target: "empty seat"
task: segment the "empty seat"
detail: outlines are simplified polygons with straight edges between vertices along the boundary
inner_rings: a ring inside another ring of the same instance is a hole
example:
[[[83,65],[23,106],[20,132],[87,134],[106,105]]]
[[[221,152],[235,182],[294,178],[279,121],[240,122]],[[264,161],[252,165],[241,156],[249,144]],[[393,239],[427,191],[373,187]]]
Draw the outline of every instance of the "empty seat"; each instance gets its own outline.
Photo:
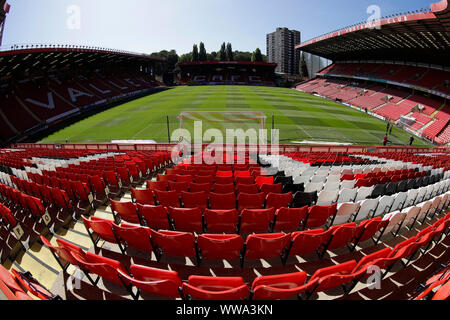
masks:
[[[289,207],[289,206],[292,201],[292,193],[290,192],[285,194],[281,194],[269,193],[266,198],[266,208],[273,208],[277,209],[285,207]]]
[[[118,225],[123,220],[130,223],[140,224],[139,215],[138,217],[137,210],[137,205],[131,202],[119,202],[112,200],[111,201],[111,208],[114,218],[115,221]]]
[[[335,189],[336,190],[324,190],[320,192],[316,203],[318,205],[330,205],[337,202],[337,201],[339,194],[339,190]]]
[[[183,294],[187,299],[206,300],[248,300],[250,293],[250,289],[241,277],[216,277],[194,276],[190,276],[187,283],[183,283],[182,290],[183,290]]]
[[[246,243],[244,247],[244,252],[243,256],[241,260],[241,267],[244,267],[244,258],[255,259],[262,259],[280,257],[283,264],[285,263],[285,259],[287,256],[287,251],[290,241],[290,234],[278,233],[272,233],[268,234],[249,235],[247,238]]]
[[[353,222],[353,217],[357,216],[361,205],[360,203],[344,203],[340,205],[339,204],[338,208],[333,224],[338,225],[343,224],[349,222]]]
[[[316,203],[318,196],[317,192],[308,193],[306,192],[298,192],[294,194],[294,195],[292,203],[292,207],[296,208],[300,208],[306,206],[310,206]]]
[[[131,194],[133,202],[145,205],[155,205],[154,200],[153,191],[149,189],[137,190],[139,189],[131,188]]]
[[[169,212],[170,220],[175,230],[180,231],[192,232],[203,233],[203,218],[202,211],[198,208],[177,208],[169,207]]]
[[[340,190],[338,199],[338,203],[353,202],[355,201],[357,195],[357,191],[359,191],[355,188],[356,189],[347,189],[345,188]]]
[[[329,240],[331,236],[331,230],[324,231],[323,229],[314,229],[310,230],[300,231],[292,233],[291,237],[291,241],[288,253],[289,253],[289,256],[294,256],[296,255],[301,256],[316,253],[320,256],[324,246]]]
[[[162,229],[166,230],[170,228],[167,208],[162,206],[144,205],[138,204],[137,207],[140,218],[143,225],[150,227],[157,230]]]
[[[179,195],[178,195],[177,191],[166,191],[168,192],[160,191],[155,191],[156,199],[160,205],[167,207],[180,207]]]
[[[236,209],[226,210],[211,210],[207,209],[204,213],[205,224],[206,232],[211,233],[211,232],[216,233],[238,233],[238,229],[239,215]]]
[[[274,220],[275,208],[270,208],[268,209],[245,209],[241,212],[240,227],[240,232],[245,234],[250,233],[259,233],[270,232],[272,229],[272,225]]]
[[[230,260],[240,258],[244,246],[244,242],[241,236],[237,235],[215,234],[203,234],[198,236],[197,240],[198,248],[199,259],[199,263],[201,263],[202,259],[221,259]]]
[[[274,232],[279,232],[284,231],[282,232],[295,231],[299,230],[304,227],[302,225],[308,214],[308,207],[306,206],[302,208],[281,208],[276,211],[275,217],[275,221],[273,229]]]
[[[166,255],[185,257],[196,258],[195,239],[194,235],[192,233],[163,230],[157,231],[151,229],[151,241],[157,260],[160,261],[162,256],[168,254]]]
[[[335,216],[337,212],[337,204],[332,205],[320,206],[317,205],[310,207],[308,211],[308,215],[305,224],[304,228],[311,228],[322,227],[326,224],[330,225],[333,223]]]
[[[202,191],[203,192],[194,192],[196,193],[190,192],[182,192],[181,195],[181,201],[183,204],[184,208],[198,208],[203,211],[207,208],[207,205],[208,195],[206,192]]]
[[[298,295],[306,290],[309,286],[305,284],[308,275],[303,271],[301,272],[286,274],[263,276],[258,277],[253,281],[252,288],[253,295],[252,296],[252,300],[276,300],[285,299],[298,296]]]
[[[123,223],[119,226],[113,223],[112,227],[114,234],[117,238],[121,250],[124,254],[128,248],[132,248],[138,250],[150,253],[153,250],[150,239],[151,231],[150,233],[150,228],[146,227],[131,225]]]
[[[263,193],[252,194],[240,193],[238,196],[238,210],[251,209],[260,209],[264,207],[265,201],[265,194]]]
[[[209,198],[210,209],[216,209],[220,210],[235,209],[236,207],[236,197],[234,192],[232,193],[224,194],[210,193]]]
[[[212,186],[212,188],[214,193],[219,194],[225,194],[234,193],[235,191],[235,186],[233,183],[227,184],[217,184],[217,183]]]

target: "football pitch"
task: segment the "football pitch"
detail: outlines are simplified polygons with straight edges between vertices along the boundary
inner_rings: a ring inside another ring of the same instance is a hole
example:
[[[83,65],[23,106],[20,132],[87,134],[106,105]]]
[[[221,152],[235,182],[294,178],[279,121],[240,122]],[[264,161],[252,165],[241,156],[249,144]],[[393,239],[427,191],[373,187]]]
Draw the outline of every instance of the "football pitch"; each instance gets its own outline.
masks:
[[[227,117],[228,114],[251,113],[262,112],[266,118],[266,128],[271,130],[273,117],[275,129],[279,129],[280,144],[294,144],[303,142],[326,143],[346,143],[356,145],[381,145],[386,129],[386,123],[369,115],[339,104],[291,89],[283,88],[244,86],[199,86],[197,87],[178,87],[138,99],[89,117],[49,136],[41,141],[47,143],[62,143],[67,141],[73,143],[108,142],[115,140],[153,140],[159,143],[168,143],[168,133],[172,134],[173,130],[180,128],[179,115],[183,112],[202,114],[208,114],[208,112],[223,113],[220,121],[206,121],[202,130],[217,127],[221,132],[225,128],[260,128],[260,120],[233,121],[233,117]],[[403,146],[408,145],[410,134],[395,127],[389,137],[390,145]],[[192,132],[193,119],[184,119],[182,127]],[[413,146],[432,147],[429,143],[416,138]]]

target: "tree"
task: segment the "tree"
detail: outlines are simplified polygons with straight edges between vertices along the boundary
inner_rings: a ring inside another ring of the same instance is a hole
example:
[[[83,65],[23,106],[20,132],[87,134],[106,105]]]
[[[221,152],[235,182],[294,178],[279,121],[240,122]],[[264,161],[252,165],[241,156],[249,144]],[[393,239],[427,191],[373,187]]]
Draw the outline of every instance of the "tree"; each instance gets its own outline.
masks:
[[[227,59],[225,60],[230,61],[234,61],[234,56],[231,43],[227,43],[226,48],[226,55]]]
[[[218,56],[218,53],[214,51],[210,53],[207,53],[207,61],[213,61],[217,60]]]
[[[246,52],[236,51],[234,53],[234,60],[237,61],[251,61],[252,55],[250,52]]]
[[[195,62],[199,61],[199,53],[198,48],[196,44],[193,45],[192,57],[192,61]]]
[[[184,63],[193,61],[192,60],[192,53],[185,53],[187,54],[182,54],[179,58],[179,63]]]
[[[259,48],[258,48],[253,52],[252,57],[252,62],[263,62],[263,59],[262,54]]]
[[[203,42],[200,42],[199,55],[199,61],[207,61],[207,53]]]
[[[221,48],[219,52],[219,61],[226,61],[227,59],[226,50],[226,46],[225,41],[221,46]]]
[[[155,73],[158,75],[162,75],[163,73],[172,72],[174,71],[179,60],[179,57],[175,50],[168,51],[166,50],[162,50],[164,51],[156,52],[152,53],[151,56],[159,57],[161,58],[165,58],[164,62],[160,64],[156,64],[155,69]]]

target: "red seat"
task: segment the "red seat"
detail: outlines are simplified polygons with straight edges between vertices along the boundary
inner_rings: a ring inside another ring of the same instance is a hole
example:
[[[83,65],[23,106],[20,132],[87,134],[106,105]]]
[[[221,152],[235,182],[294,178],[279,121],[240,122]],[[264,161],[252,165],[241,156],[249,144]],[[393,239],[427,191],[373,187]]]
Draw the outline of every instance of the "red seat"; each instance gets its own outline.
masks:
[[[235,209],[236,207],[236,197],[234,193],[235,192],[231,193],[225,194],[210,193],[209,198],[210,208],[216,210],[214,209],[222,210]]]
[[[240,233],[248,234],[249,233],[256,233],[260,232],[262,233],[271,232],[272,226],[274,220],[275,208],[270,208],[268,209],[245,209],[241,212],[240,229]]]
[[[331,230],[324,231],[323,229],[313,229],[315,230],[310,230],[295,232],[291,234],[292,241],[290,245],[289,256],[296,255],[300,256],[309,254],[316,253],[320,256],[320,251],[329,240],[331,237]]]
[[[215,184],[234,184],[234,180],[233,176],[229,176],[223,177],[219,176],[215,176],[214,181],[215,179]]]
[[[183,283],[183,287],[182,287],[184,296],[192,299],[203,300],[248,300],[250,293],[250,288],[245,284],[243,279],[239,277],[214,277],[194,276],[190,276],[187,283]]]
[[[236,186],[236,190],[239,195],[239,193],[256,194],[260,192],[259,186],[256,184],[239,184]]]
[[[168,189],[168,181],[148,181],[146,183],[147,185],[147,189],[154,191],[167,191]]]
[[[195,241],[195,237],[192,233],[172,231],[162,230],[156,231],[151,229],[151,240],[157,260],[160,261],[163,254],[175,256],[188,257],[196,257]]]
[[[231,171],[217,171],[216,173],[216,177],[233,177],[233,172]]]
[[[119,245],[122,252],[125,254],[125,251],[130,247],[141,251],[148,252],[152,252],[153,250],[150,239],[150,228],[146,227],[131,225],[123,223],[119,226],[113,223],[112,228],[115,235],[119,241]]]
[[[181,192],[188,192],[189,190],[189,183],[187,182],[176,182],[170,181],[168,182],[169,186],[169,191],[174,191],[178,193],[179,194],[181,194]]]
[[[253,295],[252,296],[252,300],[275,300],[286,299],[295,296],[297,296],[307,290],[312,285],[306,284],[307,274],[304,272],[297,272],[297,273],[263,276],[258,277],[253,281],[252,288]]]
[[[283,185],[282,183],[277,183],[279,184],[263,184],[261,187],[261,192],[265,193],[267,196],[269,193],[273,193],[278,194],[282,193]]]
[[[122,274],[127,274],[125,267],[118,261],[104,257],[88,252],[83,256],[81,256],[71,251],[71,254],[77,262],[77,266],[84,272],[92,284],[92,285],[96,286],[100,278],[104,279],[119,285],[123,285],[123,284],[119,277],[118,273],[119,269]],[[97,279],[93,280],[88,274],[94,274],[98,275]]]
[[[176,174],[165,174],[167,175],[158,174],[157,177],[157,181],[166,181],[164,182],[175,181],[176,179]]]
[[[176,182],[179,183],[185,183],[189,185],[189,184],[193,182],[193,176],[189,175],[176,175]]]
[[[381,217],[377,217],[372,219],[362,221],[355,230],[354,241],[355,248],[357,244],[368,240],[374,236],[376,232],[381,231],[381,233],[378,239],[380,238],[385,228],[389,224],[389,220],[385,220],[383,221]]]
[[[331,231],[331,236],[329,240],[325,245],[323,250],[320,256],[323,257],[327,250],[331,250],[343,247],[347,245],[353,240],[356,228],[356,223],[348,223],[346,224],[333,226],[327,231]]]
[[[317,270],[309,280],[308,282],[312,282],[317,281],[314,287],[311,287],[308,291],[307,295],[309,297],[314,293],[330,290],[345,284],[353,280],[355,278],[352,274],[353,270],[357,264],[355,260],[352,260],[347,262],[337,265]]]
[[[155,205],[153,191],[149,189],[137,190],[139,189],[131,188],[131,194],[133,202],[145,205]]]
[[[239,215],[236,209],[226,210],[211,210],[207,209],[204,213],[205,225],[206,231],[210,233],[212,232],[217,233],[237,233],[238,223],[239,219]]]
[[[137,205],[131,202],[120,202],[112,200],[111,201],[111,208],[114,218],[115,222],[120,225],[121,220],[123,220],[130,223],[140,224],[139,217],[137,213]]]
[[[100,218],[96,217],[91,217],[90,220],[82,216],[83,221],[86,229],[94,245],[97,246],[98,241],[101,239],[107,242],[118,244],[117,239],[113,231],[113,221]]]
[[[262,189],[263,185],[272,185],[274,182],[274,177],[272,176],[259,176],[255,178],[255,181]]]
[[[194,179],[195,183],[198,184],[212,184],[214,180],[214,176],[211,174],[212,175],[200,176],[196,176]]]
[[[133,286],[147,293],[168,298],[180,298],[180,294],[182,282],[177,272],[152,268],[133,264],[130,266],[130,270],[132,277],[129,274],[119,271],[119,275],[126,286]],[[139,292],[133,295],[135,299],[139,299]]]
[[[245,258],[254,259],[260,259],[280,257],[283,265],[287,256],[287,252],[290,241],[290,234],[278,233],[272,233],[270,234],[266,234],[250,235],[247,237],[246,244],[244,250],[244,254],[241,260],[241,267],[243,267]]]
[[[229,184],[219,184],[215,183],[217,184],[212,185],[213,192],[217,194],[223,194],[234,193],[235,191],[235,186],[233,183]]]
[[[70,253],[72,251],[77,252],[78,255],[85,255],[81,248],[77,246],[62,239],[56,239],[58,246],[51,245],[50,241],[43,236],[39,236],[44,245],[49,248],[55,258],[60,266],[65,271],[70,264],[77,265],[76,261]]]
[[[237,176],[239,177],[235,177],[235,180],[236,184],[254,184],[255,182],[255,178],[253,176],[245,177]]]
[[[162,191],[155,191],[156,197],[156,199],[160,205],[167,207],[180,207],[179,194],[175,191],[170,191],[166,192]]]
[[[236,171],[235,170],[234,175],[235,178],[240,177],[251,177],[251,175],[250,171]]]
[[[249,209],[260,209],[264,207],[265,199],[265,194],[263,193],[252,194],[240,193],[238,196],[238,210]]]
[[[137,204],[138,213],[143,225],[144,225],[157,230],[162,229],[166,230],[171,228],[170,227],[167,208],[162,206],[145,205]]]
[[[321,206],[315,205],[309,208],[308,216],[305,223],[305,228],[309,229],[312,228],[322,227],[329,221],[330,225],[332,224],[335,216],[337,212],[337,203],[331,205]]]
[[[224,259],[229,260],[239,258],[243,249],[244,242],[241,236],[237,235],[213,234],[203,234],[198,236],[197,241],[199,253],[199,259],[200,263],[203,258],[210,259]]]
[[[289,193],[281,194],[282,193],[277,194],[273,193],[269,193],[266,198],[266,208],[273,208],[277,209],[282,208],[287,208],[290,204],[292,201],[292,194],[290,191]]]
[[[4,267],[0,264],[0,291],[2,291],[5,296],[7,300],[34,300],[29,296],[27,295],[24,290],[18,282],[16,277],[12,274]]]
[[[181,231],[203,233],[203,222],[202,211],[198,208],[177,208],[169,207],[169,215],[171,220],[172,226],[173,224],[175,230]]]
[[[281,208],[276,211],[275,217],[275,221],[273,231],[276,232],[284,231],[282,232],[295,231],[300,230],[308,214],[308,207],[306,206],[302,208]]]
[[[181,196],[181,200],[183,204],[184,208],[199,208],[203,212],[207,207],[208,194],[207,193],[202,191],[203,192],[182,192]]]
[[[192,193],[203,192],[205,192],[208,196],[211,191],[212,185],[211,183],[191,183],[189,187],[189,191]]]

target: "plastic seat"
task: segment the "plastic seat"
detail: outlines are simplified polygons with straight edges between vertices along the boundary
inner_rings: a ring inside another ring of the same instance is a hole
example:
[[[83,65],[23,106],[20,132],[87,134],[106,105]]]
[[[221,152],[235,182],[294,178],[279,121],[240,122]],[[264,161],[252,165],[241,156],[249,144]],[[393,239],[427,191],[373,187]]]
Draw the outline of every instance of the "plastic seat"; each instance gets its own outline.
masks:
[[[143,226],[144,225],[157,230],[161,229],[166,230],[170,229],[170,227],[167,208],[162,206],[144,205],[138,204],[137,207],[138,213]]]
[[[251,209],[260,209],[264,207],[265,201],[265,194],[263,193],[252,194],[240,193],[238,196],[238,210]]]
[[[325,244],[323,250],[320,255],[320,258],[324,256],[327,250],[332,250],[344,247],[348,245],[353,239],[355,234],[356,227],[357,227],[355,223],[349,223],[341,225],[334,226],[329,229],[331,232],[331,236],[327,244]]]
[[[82,215],[82,219],[86,229],[94,245],[97,246],[98,241],[101,239],[107,242],[118,244],[118,241],[113,231],[113,221],[108,220],[96,217],[91,217],[89,220]]]
[[[239,193],[254,194],[260,193],[260,189],[258,185],[256,184],[238,184],[236,187],[236,191],[239,195]]]
[[[131,202],[120,202],[112,200],[111,201],[111,208],[114,218],[115,221],[118,225],[123,220],[130,223],[140,224],[139,215],[138,217],[137,210],[137,205]]]
[[[133,286],[144,292],[166,298],[180,298],[182,283],[181,279],[176,271],[171,271],[158,269],[132,264],[130,267],[130,271],[133,276],[131,277],[129,274],[119,271],[119,275],[121,279],[126,286]],[[140,292],[135,294],[129,289],[136,301],[139,298]]]
[[[152,190],[148,189],[139,190],[134,188],[131,188],[131,194],[133,202],[145,205],[153,205],[155,204],[153,192]]]
[[[285,264],[285,260],[287,256],[287,252],[290,241],[290,234],[278,233],[273,233],[269,234],[248,235],[244,249],[244,254],[241,260],[241,267],[244,267],[244,258],[255,259],[262,259],[280,257],[283,264]]]
[[[238,229],[239,215],[236,209],[226,210],[211,210],[207,209],[204,213],[205,225],[206,231],[209,233],[213,232],[214,233],[238,233]]]
[[[308,193],[306,192],[296,192],[294,195],[292,202],[292,207],[296,208],[300,208],[306,206],[310,206],[316,203],[318,196],[317,192]]]
[[[147,189],[148,189],[152,191],[168,191],[168,181],[146,181]]]
[[[269,193],[266,198],[266,208],[273,208],[277,209],[285,207],[288,208],[291,203],[293,198],[292,193],[281,194]]]
[[[233,183],[227,184],[217,184],[217,183],[212,186],[212,188],[214,193],[219,194],[225,194],[234,193],[235,191],[235,186]]]
[[[322,191],[321,191],[318,197],[316,204],[319,205],[330,205],[337,202],[337,201],[339,194],[339,190],[333,190],[327,191],[329,190],[324,190]]]
[[[248,300],[250,295],[250,289],[241,277],[214,277],[194,276],[190,276],[187,283],[183,283],[182,287],[184,296],[189,299],[204,300]]]
[[[206,210],[207,206],[208,195],[206,192],[202,191],[203,192],[182,192],[181,195],[181,199],[184,208],[198,208],[203,211]]]
[[[112,228],[115,235],[119,241],[120,250],[124,253],[130,247],[141,251],[148,252],[152,252],[153,250],[150,239],[150,228],[146,227],[131,225],[123,223],[119,226],[113,223]]]
[[[309,208],[308,211],[308,215],[305,224],[304,228],[311,229],[309,228],[323,227],[328,221],[330,225],[333,223],[335,216],[337,212],[337,204],[327,206],[320,206],[316,205]]]
[[[306,283],[307,275],[305,272],[297,272],[288,274],[264,276],[257,277],[253,282],[252,287],[252,300],[276,300],[287,299],[298,295],[306,290],[310,286]]]
[[[245,209],[241,212],[240,227],[240,233],[248,234],[249,233],[258,233],[258,232],[262,233],[271,231],[274,219],[275,210],[273,207],[268,209]]]
[[[339,204],[338,208],[333,224],[338,225],[343,224],[349,222],[353,222],[353,217],[357,216],[361,205],[360,203],[344,203],[340,205]]]
[[[151,228],[151,241],[157,260],[160,261],[163,255],[167,255],[183,257],[188,257],[192,258],[197,256],[195,246],[195,238],[192,233],[163,230],[156,231]]]
[[[222,210],[235,209],[236,207],[236,197],[234,193],[222,194],[210,193],[209,198],[210,209],[217,210]]]
[[[203,234],[198,236],[197,241],[198,250],[199,256],[199,263],[201,263],[202,259],[230,260],[240,258],[244,246],[244,242],[241,236],[237,235],[213,234]]]
[[[172,226],[173,224],[175,230],[180,231],[193,232],[202,233],[204,228],[203,227],[203,220],[202,211],[198,208],[177,208],[169,207],[169,215],[171,220]]]
[[[167,207],[181,207],[180,205],[179,196],[177,191],[170,191],[166,192],[162,191],[155,191],[156,199],[160,205]]]
[[[183,192],[188,192],[189,190],[189,183],[187,182],[179,182],[169,181],[168,183],[169,187],[169,191],[174,191],[178,194],[180,194]]]
[[[210,194],[212,188],[212,184],[210,183],[191,183],[189,187],[189,190],[191,193],[204,192],[209,195],[209,192]]]
[[[275,193],[277,194],[282,193],[283,187],[283,185],[281,184],[264,184],[260,186],[260,190],[261,192],[266,194],[266,195],[270,193]]]
[[[275,221],[273,229],[273,232],[279,232],[284,231],[282,232],[295,231],[300,230],[308,214],[308,207],[304,206],[306,207],[300,208],[281,208],[276,211],[275,216]]]
[[[330,240],[332,231],[329,230],[325,231],[322,229],[314,229],[310,230],[295,232],[291,234],[291,241],[289,249],[289,256],[301,256],[316,253],[320,257],[322,249]]]

